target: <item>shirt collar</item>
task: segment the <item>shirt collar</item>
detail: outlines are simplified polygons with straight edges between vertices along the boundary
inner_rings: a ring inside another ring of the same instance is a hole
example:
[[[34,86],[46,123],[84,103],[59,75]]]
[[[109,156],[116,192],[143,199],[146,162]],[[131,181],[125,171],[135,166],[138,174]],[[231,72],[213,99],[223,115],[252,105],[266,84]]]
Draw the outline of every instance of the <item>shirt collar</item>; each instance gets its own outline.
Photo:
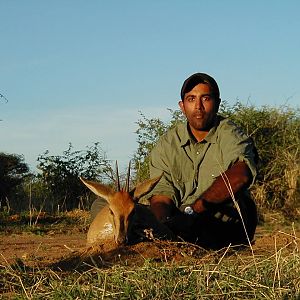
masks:
[[[181,139],[181,147],[183,147],[191,143],[192,138],[189,132],[188,127],[188,122],[186,122],[182,124],[183,125],[179,127],[179,135]]]
[[[181,141],[181,145],[182,147],[187,145],[193,142],[194,140],[193,136],[192,136],[188,127],[188,122],[185,122],[180,131]],[[208,142],[213,144],[216,143],[217,138],[216,131],[223,117],[217,115],[213,126],[209,131],[207,135],[204,140]]]

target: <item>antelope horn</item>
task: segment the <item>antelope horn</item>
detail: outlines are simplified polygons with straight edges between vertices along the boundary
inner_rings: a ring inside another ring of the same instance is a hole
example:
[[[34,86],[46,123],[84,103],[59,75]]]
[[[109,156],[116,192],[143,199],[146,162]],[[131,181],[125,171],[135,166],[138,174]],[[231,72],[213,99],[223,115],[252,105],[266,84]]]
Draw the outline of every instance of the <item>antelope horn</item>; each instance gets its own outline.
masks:
[[[125,191],[128,192],[129,192],[129,187],[130,177],[130,173],[131,161],[129,161],[129,163],[127,175],[126,180]]]
[[[117,191],[120,191],[121,189],[120,184],[120,180],[119,175],[118,164],[116,160],[116,179]]]

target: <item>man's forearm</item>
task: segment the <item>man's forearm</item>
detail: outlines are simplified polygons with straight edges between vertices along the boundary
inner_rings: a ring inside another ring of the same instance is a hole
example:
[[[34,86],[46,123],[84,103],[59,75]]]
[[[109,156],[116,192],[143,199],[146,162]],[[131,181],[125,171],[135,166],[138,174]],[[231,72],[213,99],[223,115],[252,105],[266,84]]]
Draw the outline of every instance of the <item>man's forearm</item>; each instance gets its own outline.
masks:
[[[193,205],[193,209],[197,212],[201,212],[205,210],[208,204],[216,204],[224,202],[226,200],[230,199],[232,193],[235,194],[245,187],[251,182],[252,176],[250,170],[245,162],[240,161],[236,163],[229,169],[217,178],[213,183],[200,197]]]

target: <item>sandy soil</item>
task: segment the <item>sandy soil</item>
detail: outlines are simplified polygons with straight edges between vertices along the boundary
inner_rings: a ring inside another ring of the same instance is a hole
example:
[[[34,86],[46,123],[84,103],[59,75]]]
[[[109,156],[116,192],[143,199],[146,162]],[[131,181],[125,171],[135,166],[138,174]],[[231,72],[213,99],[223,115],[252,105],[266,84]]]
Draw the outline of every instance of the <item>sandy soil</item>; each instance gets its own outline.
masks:
[[[86,265],[109,266],[114,264],[137,265],[142,264],[148,259],[165,262],[180,261],[184,261],[191,258],[198,259],[208,254],[207,251],[191,244],[156,241],[143,242],[132,246],[123,246],[116,249],[110,244],[110,249],[104,250],[102,246],[96,249],[86,248],[85,245],[86,234],[77,231],[59,234],[51,232],[43,236],[28,233],[16,234],[0,234],[0,265],[7,266],[18,262],[30,266],[47,266],[51,265],[63,269],[72,269],[78,267],[82,261],[86,261]],[[300,230],[294,230],[290,228],[287,230],[266,230],[266,226],[257,228],[256,240],[253,249],[255,255],[270,255],[280,248],[291,250],[295,248],[300,249]],[[242,250],[245,256],[250,255],[250,248]]]

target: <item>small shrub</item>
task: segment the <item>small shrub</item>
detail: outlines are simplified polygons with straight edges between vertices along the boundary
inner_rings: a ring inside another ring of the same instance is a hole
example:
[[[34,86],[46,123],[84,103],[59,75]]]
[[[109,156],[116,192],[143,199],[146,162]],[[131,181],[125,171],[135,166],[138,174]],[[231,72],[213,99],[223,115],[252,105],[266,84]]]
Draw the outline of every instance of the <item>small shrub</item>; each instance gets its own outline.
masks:
[[[86,196],[86,189],[79,179],[80,175],[81,176],[87,179],[96,179],[100,181],[106,180],[112,178],[112,169],[109,161],[106,157],[106,155],[97,142],[93,146],[89,147],[85,150],[73,150],[72,144],[69,144],[69,148],[60,155],[56,156],[50,155],[48,151],[38,157],[39,164],[38,167],[42,174],[38,174],[36,182],[33,183],[37,189],[39,184],[41,185],[47,204],[51,202],[52,210],[59,208],[65,210],[71,210],[78,207],[85,208],[90,204],[88,203],[83,203],[90,198]]]

